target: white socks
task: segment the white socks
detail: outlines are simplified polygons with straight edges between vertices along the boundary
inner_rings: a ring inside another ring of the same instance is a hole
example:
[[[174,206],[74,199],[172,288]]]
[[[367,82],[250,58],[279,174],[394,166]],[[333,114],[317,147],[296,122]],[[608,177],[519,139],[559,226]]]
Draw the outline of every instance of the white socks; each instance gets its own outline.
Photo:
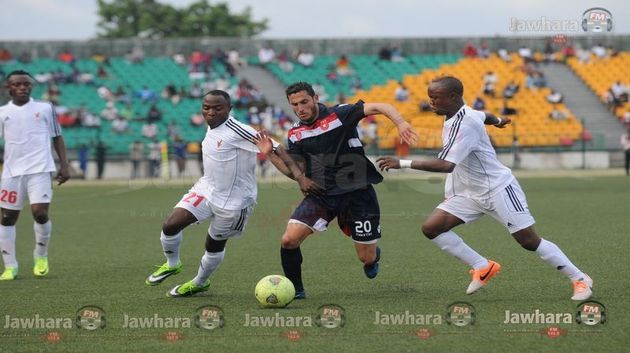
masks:
[[[165,235],[164,232],[161,232],[160,240],[161,242],[164,254],[167,259],[169,267],[176,267],[179,261],[179,254],[180,246],[182,238],[182,232],[177,233],[176,235],[170,236]]]
[[[51,236],[52,224],[49,219],[46,223],[42,224],[35,222],[34,223],[33,227],[35,235],[35,248],[33,253],[34,257],[48,257],[48,246]]]
[[[488,261],[465,243],[457,234],[452,231],[447,231],[430,240],[433,242],[441,249],[456,257],[476,270],[484,268],[488,265]]]
[[[584,275],[567,257],[558,246],[551,242],[541,238],[541,242],[535,252],[546,262],[574,281],[584,277]]]
[[[17,267],[18,265],[16,258],[15,248],[16,230],[16,226],[6,226],[0,225],[0,249],[4,263],[5,268],[8,267]]]
[[[197,276],[192,280],[195,285],[200,286],[205,285],[208,279],[211,275],[218,267],[223,260],[225,254],[225,250],[214,253],[206,251],[201,260]]]

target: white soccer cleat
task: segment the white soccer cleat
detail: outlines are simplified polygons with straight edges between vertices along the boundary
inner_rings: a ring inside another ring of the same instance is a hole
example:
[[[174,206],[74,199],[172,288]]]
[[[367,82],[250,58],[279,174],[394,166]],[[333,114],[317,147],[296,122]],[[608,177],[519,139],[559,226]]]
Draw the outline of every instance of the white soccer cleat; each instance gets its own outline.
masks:
[[[588,275],[584,274],[585,277],[579,279],[573,282],[573,296],[570,298],[575,301],[583,301],[589,299],[592,295],[592,291],[593,281]]]

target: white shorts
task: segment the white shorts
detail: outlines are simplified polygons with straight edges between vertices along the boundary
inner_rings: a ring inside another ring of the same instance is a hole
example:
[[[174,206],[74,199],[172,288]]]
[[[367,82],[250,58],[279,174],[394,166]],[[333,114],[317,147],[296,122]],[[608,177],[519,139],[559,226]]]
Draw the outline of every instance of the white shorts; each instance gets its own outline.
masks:
[[[489,215],[505,226],[511,234],[535,224],[535,220],[529,211],[525,195],[516,179],[504,189],[485,201],[477,200],[462,196],[454,196],[442,202],[437,208],[441,209],[459,218],[466,223],[470,223],[485,214]]]
[[[247,207],[241,210],[228,210],[217,207],[213,205],[203,196],[198,193],[193,186],[174,207],[182,208],[188,211],[196,217],[198,225],[208,219],[211,223],[207,233],[215,240],[219,241],[234,237],[240,236],[244,230],[248,220],[253,211],[253,205]]]
[[[52,185],[52,177],[50,171],[44,173],[40,173],[17,176],[9,178],[2,179],[0,183],[0,207],[5,209],[20,210],[23,208],[25,196],[28,196],[30,204],[38,204],[43,203],[48,204],[51,202],[53,194]]]

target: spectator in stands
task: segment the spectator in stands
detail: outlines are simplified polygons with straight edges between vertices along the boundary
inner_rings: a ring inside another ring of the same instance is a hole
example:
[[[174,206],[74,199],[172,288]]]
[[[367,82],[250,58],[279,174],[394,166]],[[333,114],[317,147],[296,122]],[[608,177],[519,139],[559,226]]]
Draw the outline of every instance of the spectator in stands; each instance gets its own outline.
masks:
[[[1,48],[0,49],[0,64],[10,64],[14,62],[14,60],[11,52],[7,49],[3,47]]]
[[[136,92],[136,96],[141,99],[142,103],[152,102],[156,102],[157,100],[157,96],[155,92],[146,86],[143,86],[142,89]]]
[[[178,65],[184,67],[187,63],[186,59],[184,55],[180,53],[177,53],[173,55],[173,61]]]
[[[569,43],[562,48],[562,53],[565,58],[575,57],[576,53],[575,49],[573,45]]]
[[[363,89],[363,85],[361,79],[358,75],[352,77],[349,84],[351,92],[354,94],[359,90]]]
[[[173,146],[173,150],[175,157],[177,168],[179,178],[184,174],[186,167],[186,151],[187,145],[179,136],[175,136]]]
[[[486,42],[482,42],[478,50],[478,55],[480,58],[484,58],[484,59],[489,57],[491,53],[489,49],[488,45]]]
[[[255,106],[251,106],[248,111],[246,117],[248,124],[252,125],[255,129],[259,129],[261,124],[262,124],[262,120],[259,113],[259,109]]]
[[[165,86],[166,87],[162,90],[161,97],[164,99],[170,100],[172,104],[176,105],[180,102],[180,97],[176,87],[172,82]]]
[[[533,61],[533,57],[532,50],[528,47],[524,45],[522,45],[518,50],[518,55],[523,59],[525,63],[529,63]]]
[[[509,108],[508,102],[507,100],[503,100],[503,106],[501,110],[501,114],[504,115],[514,115],[518,114],[518,113],[517,109],[510,107]]]
[[[533,78],[533,83],[536,88],[542,88],[547,87],[547,82],[545,76],[540,72],[535,72]]]
[[[71,65],[75,65],[74,64],[76,60],[75,56],[67,49],[63,49],[59,54],[58,56],[58,60]]]
[[[619,53],[612,45],[609,45],[607,51],[607,55],[612,58],[612,57],[616,57]]]
[[[129,126],[129,125],[128,121],[121,116],[117,116],[112,122],[111,124],[111,128],[114,133],[121,134],[127,133]]]
[[[133,180],[139,176],[139,168],[141,163],[144,158],[144,145],[141,141],[137,140],[130,145],[129,151],[130,155],[130,160],[132,164],[132,168],[131,177]]]
[[[343,91],[339,91],[339,92],[336,97],[336,104],[346,104],[346,100],[347,100],[346,96]]]
[[[132,95],[126,91],[125,90],[122,86],[118,86],[118,87],[114,93],[114,97],[115,96],[117,101],[122,103],[125,104],[131,104],[132,100]]]
[[[511,80],[505,87],[502,94],[505,99],[509,99],[513,98],[518,91],[520,87],[514,80]]]
[[[144,61],[145,54],[143,48],[139,45],[135,45],[137,46],[134,46],[131,52],[127,55],[127,59],[130,63],[135,64],[140,63]]]
[[[66,106],[61,105],[57,105],[56,107],[55,105],[55,112],[60,125],[63,127],[71,127],[76,126],[78,122],[77,121],[76,115],[71,112]]]
[[[281,51],[277,58],[278,65],[282,71],[286,72],[284,73],[289,73],[293,71],[293,64],[290,60],[289,54],[288,54],[287,50],[282,50],[284,51]]]
[[[190,118],[190,121],[191,125],[196,126],[201,126],[206,123],[203,117],[200,113],[193,113]]]
[[[115,104],[115,103],[110,101],[106,103],[106,107],[100,112],[100,116],[105,119],[109,121],[112,121],[118,117],[118,110]]]
[[[106,159],[107,147],[103,141],[99,140],[96,146],[95,150],[95,154],[97,166],[97,177],[99,180],[102,179],[106,162]]]
[[[195,99],[199,98],[203,96],[203,92],[201,88],[197,82],[193,83],[190,89],[190,97]]]
[[[149,152],[148,156],[149,166],[149,174],[148,172],[149,177],[154,178],[159,177],[160,170],[161,152],[161,146],[157,139],[153,139],[149,144]]]
[[[549,103],[555,104],[562,103],[563,101],[563,96],[561,93],[554,90],[551,90],[550,94],[547,95],[546,98]]]
[[[153,139],[153,138],[157,137],[158,131],[158,125],[152,122],[148,122],[143,125],[141,130],[142,136],[143,136],[149,139]]]
[[[502,48],[500,48],[499,50],[498,48],[497,54],[504,62],[508,63],[512,61],[512,59],[510,55],[506,49]]]
[[[35,81],[36,81],[41,84],[48,83],[52,78],[52,74],[48,72],[38,72],[34,77]]]
[[[498,76],[495,72],[491,71],[487,71],[483,78],[483,91],[484,95],[491,97],[495,97],[495,89],[496,85],[498,82]]]
[[[318,96],[320,101],[324,103],[328,101],[329,97],[324,86],[319,82],[317,80],[313,86],[314,91]]]
[[[175,141],[177,137],[181,136],[181,130],[179,126],[174,119],[168,123],[167,128],[167,133],[169,140],[174,141]]]
[[[86,109],[82,117],[81,124],[82,126],[90,128],[100,128],[101,124],[101,120],[100,117],[94,114],[88,110]]]
[[[463,53],[464,57],[468,57],[473,58],[478,56],[478,52],[476,47],[475,47],[471,41],[468,41],[463,50]]]
[[[127,103],[127,104],[123,106],[119,113],[119,115],[123,118],[128,121],[134,120],[135,116],[135,113],[132,107],[131,103]]]
[[[261,66],[266,67],[266,65],[272,62],[275,58],[275,53],[274,49],[267,45],[265,45],[259,49],[258,55],[259,63]]]
[[[247,66],[247,61],[240,57],[240,53],[235,49],[232,49],[228,51],[227,56],[227,64],[231,66],[234,70]]]
[[[156,104],[152,104],[147,113],[147,114],[146,118],[149,123],[153,123],[161,121],[163,115],[162,111],[158,108]]]
[[[615,99],[619,101],[620,103],[624,103],[628,101],[628,91],[626,87],[618,79],[610,88],[611,93],[613,94]]]
[[[630,110],[629,110],[619,118],[623,119],[622,120],[622,122],[625,126],[630,127]]]
[[[552,110],[549,114],[549,116],[552,120],[559,121],[566,120],[569,116],[569,112],[554,105]]]
[[[395,91],[395,97],[396,101],[401,102],[406,102],[409,98],[409,92],[405,85],[404,85],[402,81],[399,81],[398,86]]]
[[[380,60],[387,61],[391,61],[392,59],[392,51],[389,45],[384,45],[386,46],[381,47],[378,53],[378,56]]]
[[[621,145],[624,151],[625,157],[625,167],[626,175],[630,177],[630,126],[626,126],[626,131],[622,134],[621,139]]]
[[[59,105],[59,100],[61,93],[58,86],[53,82],[49,82],[46,93],[46,100],[50,101],[53,105]]]
[[[478,96],[477,96],[472,106],[474,110],[484,110],[486,106],[485,102],[482,97]]]
[[[581,49],[583,48],[578,48],[576,54],[577,52],[577,57],[580,62],[580,63],[585,64],[589,63],[591,58],[591,52],[587,50]]]
[[[305,67],[310,67],[313,65],[314,61],[315,58],[313,54],[309,52],[301,50],[298,54],[296,59],[298,63]]]
[[[98,68],[96,76],[101,79],[106,79],[108,78],[108,74],[104,66],[105,65],[100,65]]]
[[[78,149],[77,152],[78,159],[79,163],[79,167],[81,171],[82,175],[84,179],[87,177],[87,170],[88,158],[89,150],[87,145],[85,144],[81,144]]]
[[[607,57],[608,53],[607,49],[601,43],[597,43],[596,45],[591,48],[591,52],[598,58],[602,59]]]
[[[394,62],[400,62],[404,61],[404,59],[401,48],[397,46],[393,46],[391,50],[391,61]]]
[[[18,61],[23,64],[30,64],[32,60],[32,58],[30,52],[26,51],[23,51],[18,57]]]
[[[347,76],[352,74],[352,71],[350,67],[350,62],[347,56],[345,55],[341,55],[338,59],[335,64],[335,70],[338,75],[343,76]]]

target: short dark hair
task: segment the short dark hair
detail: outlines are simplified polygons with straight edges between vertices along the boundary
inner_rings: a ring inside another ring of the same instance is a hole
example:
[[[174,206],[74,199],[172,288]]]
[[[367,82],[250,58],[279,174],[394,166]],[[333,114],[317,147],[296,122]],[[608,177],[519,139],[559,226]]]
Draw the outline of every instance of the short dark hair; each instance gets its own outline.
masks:
[[[287,99],[289,95],[297,93],[302,91],[306,91],[309,96],[313,97],[315,96],[315,92],[311,84],[308,83],[303,81],[301,81],[292,84],[288,86],[285,92],[287,97]]]
[[[431,83],[439,83],[445,87],[449,93],[453,92],[459,96],[463,96],[464,89],[461,81],[457,77],[446,75],[448,76],[441,76],[436,78],[431,81]]]
[[[204,95],[204,97],[208,95],[218,96],[222,96],[225,100],[227,102],[228,106],[231,106],[231,99],[230,95],[226,92],[222,90],[215,89],[208,92]]]
[[[12,76],[19,75],[26,75],[34,79],[32,75],[29,73],[23,70],[13,70],[15,71],[11,71],[6,77],[7,82]]]

